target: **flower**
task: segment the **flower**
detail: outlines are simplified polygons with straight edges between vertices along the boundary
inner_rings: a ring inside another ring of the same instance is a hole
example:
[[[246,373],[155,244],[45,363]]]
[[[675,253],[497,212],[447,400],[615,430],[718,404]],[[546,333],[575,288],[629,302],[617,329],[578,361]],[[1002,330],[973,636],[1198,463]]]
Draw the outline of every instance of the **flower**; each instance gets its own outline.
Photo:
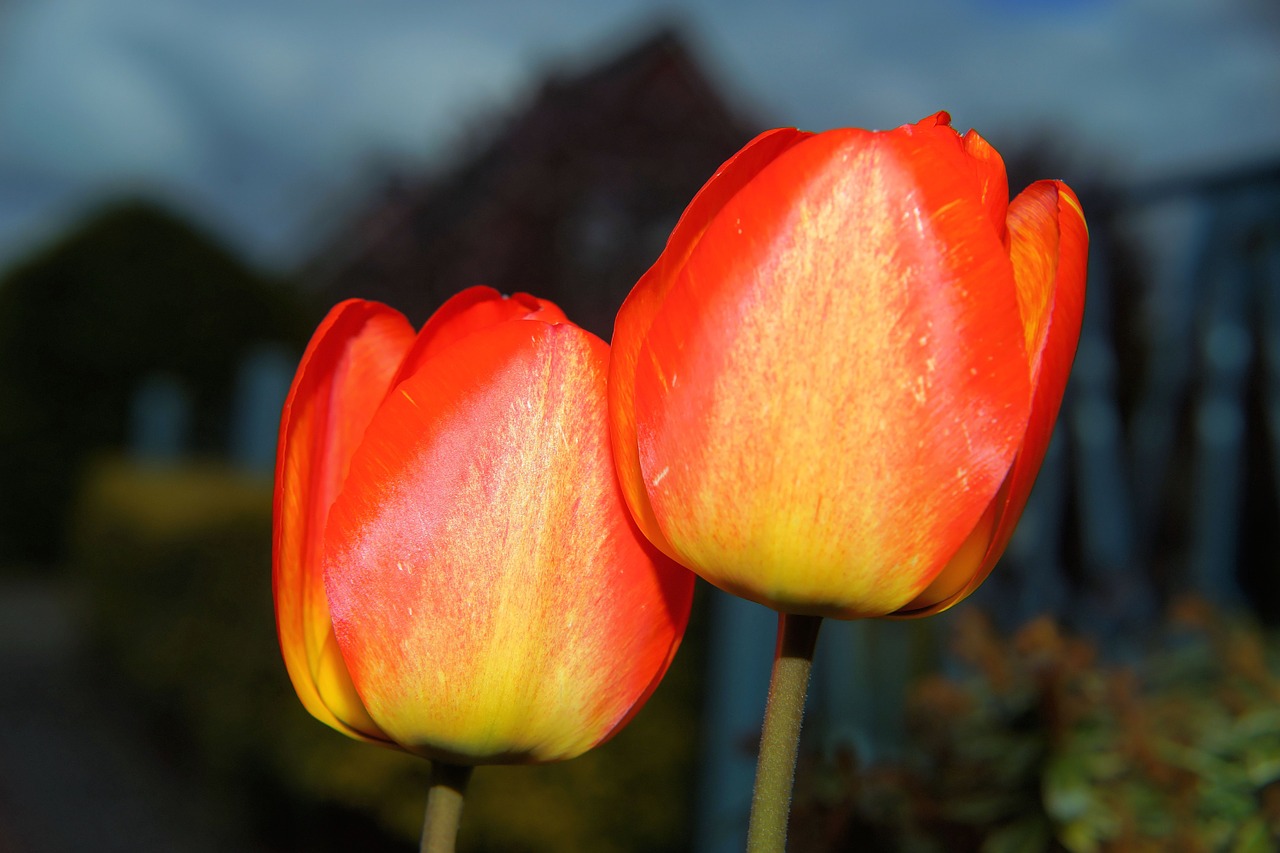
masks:
[[[814,134],[784,128],[764,133],[724,164],[688,206],[659,259],[632,290],[616,319],[609,383],[611,436],[625,495],[641,529],[660,548],[720,588],[787,613],[847,618],[935,613],[966,597],[985,578],[1007,543],[1046,450],[1078,339],[1084,295],[1087,233],[1078,199],[1061,181],[1037,181],[1010,202],[1003,160],[976,132],[954,132],[945,112],[886,133],[847,128]]]
[[[693,576],[657,552],[638,532],[624,504],[609,452],[605,389],[608,346],[568,321],[556,306],[524,294],[504,298],[489,288],[471,288],[446,303],[416,335],[403,315],[380,303],[352,299],[335,306],[317,330],[303,357],[283,410],[276,475],[273,586],[279,637],[289,675],[302,702],[316,718],[353,737],[387,744],[452,764],[545,762],[573,757],[608,738],[637,711],[665,673],[683,634],[691,602]]]

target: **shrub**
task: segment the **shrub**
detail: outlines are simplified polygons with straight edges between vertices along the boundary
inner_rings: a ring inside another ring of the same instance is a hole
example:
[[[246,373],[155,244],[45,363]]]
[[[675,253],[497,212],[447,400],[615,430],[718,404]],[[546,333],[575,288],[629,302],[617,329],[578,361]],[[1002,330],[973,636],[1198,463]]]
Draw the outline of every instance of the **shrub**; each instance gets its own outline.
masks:
[[[1085,638],[1067,635],[1047,617],[1031,622],[1010,638],[1001,637],[973,607],[959,618],[954,650],[964,672],[954,677],[934,675],[916,682],[906,711],[912,749],[909,758],[894,766],[859,767],[853,755],[810,761],[802,774],[793,821],[798,849],[843,850],[857,838],[868,850],[1006,852],[1056,850],[1086,853],[1109,851],[1271,851],[1280,839],[1280,679],[1276,675],[1280,643],[1241,616],[1219,614],[1196,600],[1177,604],[1144,653],[1125,664],[1100,660],[1097,647]]]

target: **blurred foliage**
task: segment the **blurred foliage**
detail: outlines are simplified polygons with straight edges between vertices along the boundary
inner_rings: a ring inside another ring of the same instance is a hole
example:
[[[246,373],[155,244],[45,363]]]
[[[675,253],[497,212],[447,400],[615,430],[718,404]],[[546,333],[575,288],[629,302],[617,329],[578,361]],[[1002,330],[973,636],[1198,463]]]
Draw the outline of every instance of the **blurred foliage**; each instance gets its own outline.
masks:
[[[224,449],[233,381],[245,352],[256,343],[278,342],[300,351],[315,318],[295,289],[270,281],[249,269],[208,236],[155,205],[125,201],[96,213],[67,235],[10,270],[0,282],[0,448],[0,561],[49,561],[59,559],[67,513],[85,460],[97,452],[124,447],[133,393],[147,377],[164,376],[179,381],[193,405],[191,449],[201,453]]]
[[[1102,660],[1095,646],[1042,618],[1003,638],[975,607],[957,614],[956,672],[917,681],[906,710],[909,752],[898,764],[861,767],[850,753],[808,758],[799,772],[792,833],[796,850],[975,851],[979,853],[1155,851],[1270,851],[1280,835],[1280,640],[1239,616],[1224,616],[1195,601],[1184,601],[1146,643],[1146,652],[1119,663]],[[410,850],[419,828],[429,767],[424,760],[349,740],[309,717],[294,695],[277,650],[270,593],[270,484],[214,466],[144,467],[108,459],[92,466],[75,519],[71,567],[85,594],[101,685],[122,695],[153,735],[158,750],[257,830],[271,850]],[[655,698],[615,740],[577,760],[543,767],[479,768],[463,817],[462,851],[673,851],[689,849],[701,638],[695,629]]]
[[[141,467],[110,459],[94,463],[75,516],[71,568],[82,585],[102,688],[123,693],[164,754],[254,827],[274,851],[408,850],[419,834],[430,765],[420,758],[350,740],[311,718],[294,695],[277,646],[270,586],[270,484],[213,466]],[[573,761],[541,767],[482,767],[474,774],[463,818],[461,851],[680,851],[689,847],[701,642],[694,634],[648,705],[613,741]]]
[[[955,650],[963,664],[962,677],[929,676],[915,684],[907,711],[911,754],[898,765],[861,768],[849,753],[808,761],[800,774],[792,832],[798,850],[971,851],[990,853],[1165,851],[1256,853],[1278,849],[1280,822],[1280,641],[1243,618],[1220,615],[1199,601],[1187,600],[1175,605],[1165,625],[1150,640],[1147,653],[1124,664],[1105,663],[1089,640],[1066,635],[1048,618],[1031,622],[1010,638],[999,636],[979,610],[969,609],[958,622]]]

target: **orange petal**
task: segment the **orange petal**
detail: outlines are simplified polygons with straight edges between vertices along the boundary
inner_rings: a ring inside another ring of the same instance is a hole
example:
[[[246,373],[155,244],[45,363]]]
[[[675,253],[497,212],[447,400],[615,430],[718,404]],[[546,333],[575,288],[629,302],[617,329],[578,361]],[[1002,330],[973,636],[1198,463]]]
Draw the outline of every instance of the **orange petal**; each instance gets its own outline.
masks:
[[[693,576],[664,558],[642,538],[626,510],[610,457],[605,398],[606,344],[578,327],[522,320],[478,331],[430,360],[387,397],[352,462],[349,478],[331,512],[326,541],[326,583],[339,642],[357,688],[373,719],[399,744],[429,757],[464,763],[552,761],[577,755],[609,736],[652,690],[673,656],[688,616]]]
[[[1007,238],[1006,215],[1009,202],[1007,176],[1003,160],[997,151],[972,128],[961,136],[950,126],[951,116],[944,110],[915,124],[902,127],[898,131],[908,136],[928,138],[937,155],[950,159],[950,168],[970,174],[976,183],[978,195],[987,209],[989,222],[1003,243]]]
[[[487,286],[474,286],[457,293],[435,311],[423,326],[390,386],[392,388],[417,371],[425,361],[473,332],[513,319],[539,319],[552,323],[569,322],[562,311],[552,303],[525,293],[517,293],[508,297]]]
[[[1035,338],[1031,348],[1032,409],[1026,436],[1010,474],[1009,494],[986,562],[986,573],[1003,552],[1026,503],[1047,449],[1063,398],[1080,335],[1084,307],[1088,251],[1088,232],[1081,206],[1073,191],[1061,181],[1043,181],[1033,184],[1010,204],[1009,219],[1012,255],[1021,303],[1034,307],[1034,311],[1023,313],[1028,342]],[[1039,276],[1047,273],[1038,261],[1047,255],[1056,258],[1046,299]]]
[[[996,528],[998,511],[1007,500],[1009,479],[992,500],[977,524],[940,572],[921,593],[901,608],[889,615],[895,618],[908,618],[931,614],[950,607],[972,592],[991,571],[984,561],[990,550]]]
[[[385,740],[385,736],[365,713],[335,648],[323,582],[321,555],[327,513],[345,477],[349,461],[414,335],[404,316],[381,304],[351,299],[332,308],[307,347],[283,409],[277,461],[274,514],[273,584],[278,632],[287,669],[302,703],[315,717],[350,736],[368,740]]]
[[[717,586],[786,612],[852,617],[889,613],[912,599],[938,574],[978,522],[1007,473],[1027,423],[1030,393],[1012,270],[987,214],[971,169],[955,168],[963,153],[955,133],[942,125],[936,132],[910,128],[884,134],[842,129],[807,139],[775,159],[727,203],[709,225],[654,317],[635,365],[635,405],[640,466],[655,518],[680,559]]]
[[[996,522],[983,556],[968,573],[968,579],[948,590],[941,584],[910,606],[911,615],[925,615],[943,610],[964,599],[983,582],[1005,550],[1028,499],[1049,444],[1077,346],[1083,314],[1089,236],[1078,199],[1066,185],[1057,181],[1040,181],[1021,193],[1009,206],[1010,245],[1027,345],[1031,354],[1032,404],[1026,436],[1010,471],[1009,478],[993,506]],[[963,581],[961,572],[952,577]]]
[[[674,229],[665,250],[628,295],[615,320],[608,387],[611,437],[616,464],[628,506],[645,535],[669,555],[673,555],[653,517],[640,473],[633,404],[636,359],[653,317],[691,250],[701,238],[706,226],[725,204],[763,168],[784,151],[812,135],[793,129],[775,129],[761,134],[721,166],[690,203]]]
[[[1007,175],[1003,159],[995,149],[975,131],[971,129],[963,136],[964,147],[981,188],[980,195],[988,211],[989,219],[1002,241],[1006,241],[1008,232],[1006,220],[1009,202],[1009,192]]]

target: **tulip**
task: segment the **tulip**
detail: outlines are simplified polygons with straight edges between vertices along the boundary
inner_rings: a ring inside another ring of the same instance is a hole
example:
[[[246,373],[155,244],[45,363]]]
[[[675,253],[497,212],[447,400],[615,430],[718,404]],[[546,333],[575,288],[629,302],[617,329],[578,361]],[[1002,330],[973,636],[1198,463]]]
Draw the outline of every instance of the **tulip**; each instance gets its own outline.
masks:
[[[1080,332],[1088,237],[1079,201],[1061,181],[1037,181],[1010,202],[1003,160],[976,132],[954,132],[945,112],[922,121],[886,132],[845,129],[813,134],[785,128],[763,133],[723,165],[688,206],[658,260],[635,286],[616,318],[609,382],[609,422],[614,454],[629,507],[646,536],[664,552],[722,589],[779,610],[779,635],[762,735],[747,845],[752,852],[783,850],[798,736],[810,666],[822,617],[924,616],[957,604],[985,579],[1009,540],[1047,448]]]
[[[968,595],[986,577],[1007,543],[1046,450],[1080,331],[1088,234],[1073,191],[1059,181],[1036,182],[1010,202],[1002,158],[976,132],[957,134],[941,114],[885,133],[846,128],[817,134],[783,129],[762,134],[722,166],[686,209],[660,258],[634,288],[616,318],[609,386],[611,436],[626,497],[640,527],[657,546],[720,588],[787,613],[844,618],[923,615],[947,608]]]
[[[471,288],[446,303],[416,335],[402,314],[375,302],[349,300],[332,309],[315,334],[303,357],[283,411],[276,476],[273,590],[281,649],[294,687],[310,714],[351,737],[399,748],[450,765],[550,762],[575,756],[611,737],[640,707],[662,678],[682,637],[691,604],[692,576],[648,544],[630,519],[612,463],[606,423],[607,344],[567,321],[556,306],[521,293],[506,299],[488,288]]]

